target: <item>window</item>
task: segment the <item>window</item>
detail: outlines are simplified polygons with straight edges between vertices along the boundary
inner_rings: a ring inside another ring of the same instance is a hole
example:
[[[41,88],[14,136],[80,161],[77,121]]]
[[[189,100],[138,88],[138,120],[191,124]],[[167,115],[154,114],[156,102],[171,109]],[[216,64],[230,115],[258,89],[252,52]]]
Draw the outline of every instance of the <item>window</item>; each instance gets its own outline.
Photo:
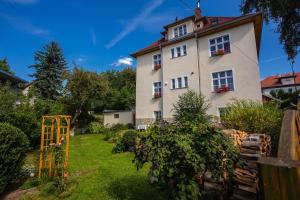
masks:
[[[217,38],[212,39],[209,41],[210,51],[210,55],[212,56],[219,55],[217,54],[221,51],[224,54],[232,52],[231,51],[230,40],[229,35],[225,35]]]
[[[174,28],[173,32],[174,36],[174,38],[182,37],[183,36],[187,34],[187,26],[185,23],[184,25]]]
[[[185,45],[181,45],[183,46],[179,46],[175,48],[172,48],[171,51],[171,58],[175,58],[183,56],[186,56],[187,54],[187,46]]]
[[[172,81],[171,89],[175,89],[188,88],[188,77],[186,76],[183,77],[173,78]]]
[[[153,90],[154,94],[156,94],[161,95],[162,89],[162,83],[160,82],[156,82],[154,83],[153,84]]]
[[[223,107],[224,108],[219,108],[219,115],[221,120],[224,119],[224,116],[225,118],[228,112],[229,112],[229,108]]]
[[[161,65],[161,54],[156,54],[158,55],[154,55],[153,58],[154,66]]]
[[[114,114],[114,118],[117,119],[119,118],[119,114]]]
[[[228,71],[217,72],[212,74],[213,82],[213,88],[215,92],[219,89],[224,87],[228,87],[229,90],[233,91],[234,89],[233,74],[232,70],[228,70]]]
[[[160,121],[162,118],[162,112],[160,111],[154,111],[154,117],[155,121]]]

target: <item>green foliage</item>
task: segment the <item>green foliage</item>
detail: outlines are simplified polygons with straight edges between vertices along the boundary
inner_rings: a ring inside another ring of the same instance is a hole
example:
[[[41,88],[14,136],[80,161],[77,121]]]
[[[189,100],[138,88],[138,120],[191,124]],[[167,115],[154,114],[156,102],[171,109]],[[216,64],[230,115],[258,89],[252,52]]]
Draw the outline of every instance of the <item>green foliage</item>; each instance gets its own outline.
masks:
[[[116,132],[129,129],[128,125],[129,126],[131,125],[120,124],[116,124],[114,125],[110,128],[111,131]]]
[[[0,192],[1,194],[4,190],[11,182],[16,181],[15,179],[21,171],[22,165],[24,161],[28,147],[29,142],[27,136],[19,129],[7,123],[0,123]]]
[[[222,122],[226,128],[234,129],[244,131],[248,133],[258,133],[267,134],[271,136],[272,140],[272,153],[276,154],[281,129],[281,125],[283,116],[283,112],[279,109],[277,104],[271,103],[267,103],[263,104],[259,102],[244,100],[239,100],[241,101],[236,101],[228,105],[228,111],[225,116],[222,120]]]
[[[295,59],[299,52],[300,38],[300,22],[299,18],[300,18],[299,10],[300,4],[298,0],[243,0],[242,2],[241,11],[246,14],[253,12],[262,11],[265,19],[268,23],[271,20],[278,24],[277,27],[276,32],[280,33],[280,42],[284,45],[284,49],[290,61],[294,62]]]
[[[107,130],[101,123],[97,122],[91,122],[88,126],[86,133],[91,134],[102,134],[106,133]]]
[[[149,174],[150,182],[156,184],[167,184],[172,191],[174,199],[189,199],[193,200],[202,198],[203,193],[196,177],[202,176],[208,170],[212,172],[213,176],[216,180],[219,180],[225,172],[231,174],[233,169],[233,159],[236,153],[231,140],[227,136],[223,135],[220,131],[214,128],[208,127],[205,130],[193,132],[181,132],[182,129],[173,124],[167,124],[159,128],[155,126],[148,130],[149,134],[142,137],[136,148],[134,161],[138,169],[142,168],[147,162],[151,163]]]
[[[0,59],[0,70],[2,70],[11,74],[15,74],[14,73],[11,69],[6,58],[2,59]]]
[[[32,76],[36,79],[33,81],[33,85],[36,89],[36,94],[43,99],[50,99],[55,100],[59,98],[62,94],[63,88],[63,81],[64,81],[67,69],[66,67],[67,63],[64,57],[62,49],[59,47],[58,43],[54,42],[50,42],[50,43],[44,46],[42,50],[35,53],[34,59],[36,63],[30,66],[35,69],[35,73]]]
[[[282,100],[282,102],[280,106],[282,109],[290,107],[292,104],[297,105],[300,96],[300,92],[299,91],[293,92],[286,92],[283,90],[272,90],[270,93],[272,96],[278,99]]]
[[[174,110],[173,108],[175,122],[179,125],[183,127],[189,127],[193,128],[197,127],[201,124],[208,124],[211,118],[210,116],[206,114],[208,107],[209,109],[209,104],[201,94],[199,95],[193,91],[189,91],[184,94],[180,96],[178,101],[174,106]]]
[[[35,147],[39,142],[40,129],[37,121],[36,116],[34,111],[28,102],[21,96],[11,91],[8,86],[0,87],[0,122],[6,122],[20,129],[27,135],[30,142],[30,147]],[[20,102],[17,106],[16,102]]]
[[[65,107],[63,104],[56,100],[48,100],[37,98],[39,99],[35,99],[33,107],[34,107],[34,109],[37,119],[40,120],[42,119],[42,116],[47,115],[62,115],[66,114]]]
[[[260,133],[265,134],[276,135],[280,133],[281,125],[283,114],[281,110],[279,110],[276,104],[271,103],[261,104],[263,103],[247,100],[237,100],[232,103],[228,105],[228,111],[222,121],[226,128],[230,128],[239,130],[244,131],[250,133]]]
[[[129,130],[125,132],[121,138],[117,141],[116,145],[113,150],[113,153],[119,153],[128,151],[130,152],[134,151],[136,142],[137,139],[139,134],[138,133],[136,130]]]
[[[187,199],[194,200],[202,198],[204,193],[202,190],[203,186],[203,182],[199,181],[198,177],[202,177],[206,171],[211,171],[214,179],[219,180],[226,173],[232,176],[233,166],[233,160],[237,154],[237,152],[233,145],[232,140],[225,135],[219,130],[211,126],[209,121],[210,117],[206,113],[208,105],[203,96],[191,91],[189,91],[180,97],[178,103],[174,105],[175,117],[175,123],[171,124],[164,124],[160,126],[155,125],[148,129],[146,134],[142,135],[137,141],[135,152],[135,157],[134,162],[139,170],[147,163],[151,163],[149,174],[150,182],[154,184],[165,184],[169,186],[173,195],[173,199]]]

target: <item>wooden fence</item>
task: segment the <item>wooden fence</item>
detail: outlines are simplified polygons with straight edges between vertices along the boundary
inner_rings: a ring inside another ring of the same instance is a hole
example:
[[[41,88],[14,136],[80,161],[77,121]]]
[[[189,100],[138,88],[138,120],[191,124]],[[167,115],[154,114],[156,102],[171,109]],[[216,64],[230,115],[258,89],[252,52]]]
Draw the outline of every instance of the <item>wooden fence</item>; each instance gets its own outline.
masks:
[[[284,112],[284,116],[278,149],[278,153],[277,158],[273,158],[263,157],[258,160],[259,165],[260,187],[262,190],[262,199],[269,200],[300,200],[300,111],[292,110],[288,110]]]

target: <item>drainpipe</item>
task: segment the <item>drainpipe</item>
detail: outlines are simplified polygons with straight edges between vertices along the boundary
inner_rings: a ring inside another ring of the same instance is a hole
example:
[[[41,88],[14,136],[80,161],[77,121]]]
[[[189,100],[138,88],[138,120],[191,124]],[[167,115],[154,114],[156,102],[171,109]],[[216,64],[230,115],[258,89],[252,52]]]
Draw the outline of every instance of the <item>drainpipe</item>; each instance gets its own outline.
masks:
[[[163,73],[164,68],[163,61],[162,45],[160,44],[159,46],[161,58],[161,67],[162,65],[161,69],[161,73],[162,89],[162,120],[164,120],[164,86],[165,88]]]
[[[201,78],[200,73],[201,75],[200,68],[200,63],[199,48],[199,42],[198,35],[199,34],[195,33],[196,42],[197,50],[197,61],[198,73],[199,77],[198,78],[199,94],[201,94]]]

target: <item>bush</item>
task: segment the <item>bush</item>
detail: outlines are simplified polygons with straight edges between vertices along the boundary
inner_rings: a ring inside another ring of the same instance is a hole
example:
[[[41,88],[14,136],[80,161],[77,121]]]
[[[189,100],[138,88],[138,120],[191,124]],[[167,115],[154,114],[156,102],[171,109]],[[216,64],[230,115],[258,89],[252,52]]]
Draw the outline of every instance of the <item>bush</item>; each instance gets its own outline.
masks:
[[[86,133],[93,134],[103,134],[107,132],[107,130],[103,125],[98,122],[91,122],[88,126]]]
[[[117,124],[113,125],[110,129],[112,131],[117,132],[123,130],[127,130],[128,129],[127,125],[121,124]]]
[[[127,130],[123,135],[123,137],[122,137],[118,140],[116,145],[113,150],[114,153],[119,153],[129,151],[131,152],[134,151],[136,142],[136,140],[138,136],[139,135],[137,131],[133,130]]]
[[[204,173],[208,171],[212,172],[213,178],[217,181],[224,177],[224,173],[232,176],[233,172],[233,161],[237,153],[232,140],[218,129],[210,125],[210,117],[206,113],[208,105],[203,96],[190,91],[179,97],[179,102],[175,105],[175,122],[172,124],[161,124],[160,126],[154,125],[147,130],[147,134],[143,134],[136,142],[135,155],[134,162],[139,170],[147,163],[151,164],[149,174],[150,182],[154,184],[167,184],[170,188],[173,194],[173,199],[197,200],[203,198],[204,178]]]
[[[28,147],[29,142],[27,136],[19,129],[7,123],[0,123],[0,193],[2,193],[7,186],[14,181],[16,181],[15,179],[21,171]]]
[[[272,145],[273,153],[277,152],[276,151],[278,142],[281,129],[281,125],[283,116],[283,112],[279,109],[277,105],[273,103],[269,103],[261,104],[263,103],[247,100],[239,100],[241,101],[236,101],[228,105],[228,110],[225,116],[222,120],[225,127],[231,129],[235,129],[247,132],[248,133],[258,133],[267,134],[272,137]]]

